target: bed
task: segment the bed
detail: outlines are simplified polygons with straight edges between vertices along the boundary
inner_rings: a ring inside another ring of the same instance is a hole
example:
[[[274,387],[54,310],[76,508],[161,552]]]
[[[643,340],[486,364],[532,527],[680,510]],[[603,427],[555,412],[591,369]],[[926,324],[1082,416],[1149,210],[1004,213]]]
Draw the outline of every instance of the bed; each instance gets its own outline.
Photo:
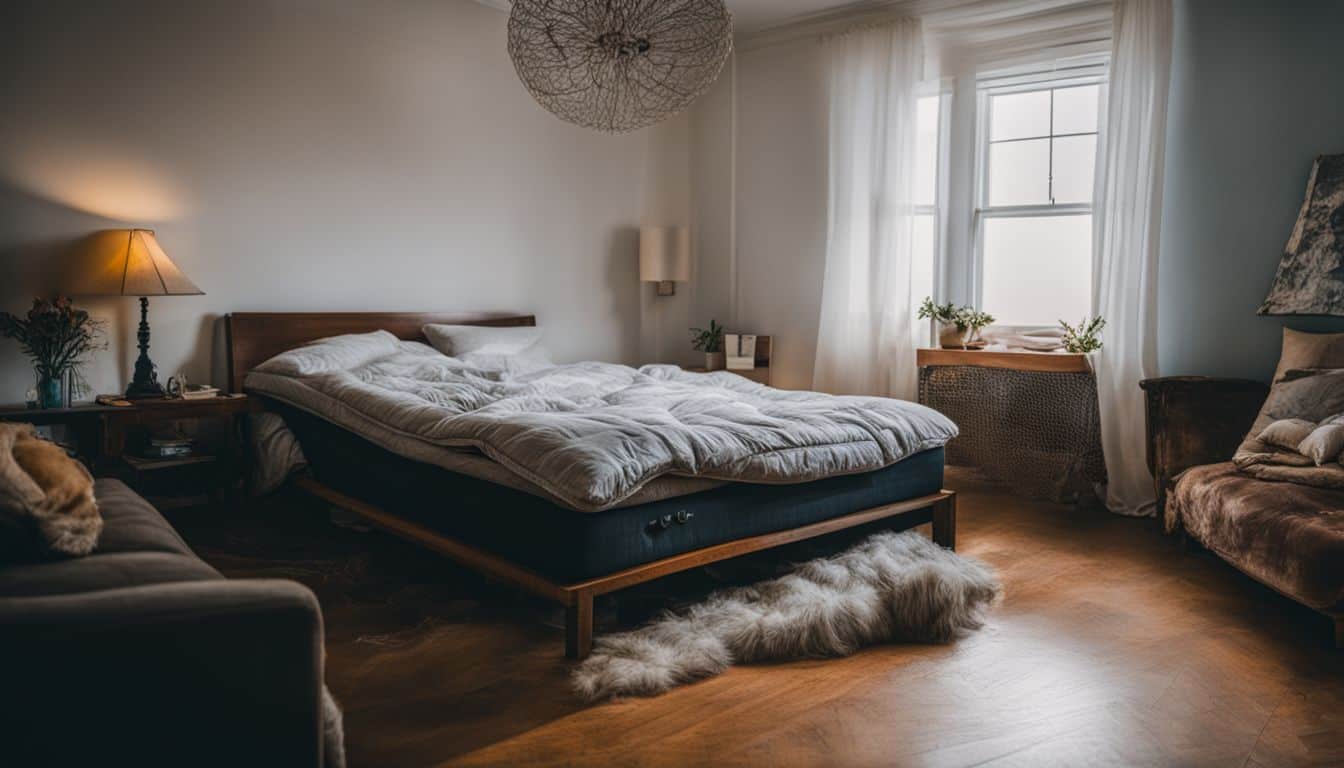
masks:
[[[828,452],[794,464],[816,468],[817,476],[798,483],[775,477],[773,464],[733,459],[717,475],[708,468],[713,452],[699,445],[694,453],[706,463],[702,472],[677,474],[651,458],[652,469],[639,478],[632,467],[615,473],[617,488],[591,498],[556,482],[543,462],[518,459],[486,438],[451,447],[404,439],[407,428],[392,421],[362,427],[345,403],[323,408],[317,393],[295,394],[291,382],[268,371],[271,359],[321,339],[381,331],[399,349],[420,350],[425,324],[500,327],[535,327],[535,318],[527,315],[426,313],[234,313],[226,319],[230,384],[235,392],[247,388],[267,410],[281,416],[300,444],[310,466],[292,482],[380,527],[487,574],[562,603],[566,610],[566,655],[585,658],[592,645],[593,599],[598,595],[727,558],[878,521],[899,529],[930,523],[934,541],[954,548],[956,495],[943,489],[943,450],[938,440],[900,445],[906,454],[896,461],[868,459],[870,465],[819,466],[835,459]],[[695,397],[707,391],[716,397],[738,387],[756,388],[732,396],[801,403],[810,395],[782,392],[733,379],[716,382],[672,369],[643,371],[583,363],[591,368],[565,367],[567,379],[633,376],[643,385]],[[675,442],[671,426],[651,431],[659,441]],[[511,448],[521,437],[495,441]],[[491,423],[485,434],[494,435],[500,427]]]

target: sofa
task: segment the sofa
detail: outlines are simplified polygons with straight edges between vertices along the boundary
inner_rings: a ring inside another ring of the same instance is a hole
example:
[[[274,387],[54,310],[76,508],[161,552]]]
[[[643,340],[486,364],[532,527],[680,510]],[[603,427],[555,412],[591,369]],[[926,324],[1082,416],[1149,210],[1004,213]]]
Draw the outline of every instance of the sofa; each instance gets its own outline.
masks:
[[[1147,403],[1148,465],[1155,479],[1159,514],[1167,531],[1208,550],[1261,583],[1331,618],[1336,647],[1344,647],[1344,490],[1259,479],[1238,470],[1230,461],[1254,422],[1270,388],[1261,382],[1205,377],[1170,377],[1142,381]]]
[[[26,559],[7,553],[0,563],[0,682],[0,765],[170,765],[329,766],[343,763],[339,712],[323,687],[323,619],[313,592],[295,582],[275,580],[228,580],[194,554],[168,522],[147,502],[118,480],[102,479],[94,484],[104,527],[94,551],[86,557]]]

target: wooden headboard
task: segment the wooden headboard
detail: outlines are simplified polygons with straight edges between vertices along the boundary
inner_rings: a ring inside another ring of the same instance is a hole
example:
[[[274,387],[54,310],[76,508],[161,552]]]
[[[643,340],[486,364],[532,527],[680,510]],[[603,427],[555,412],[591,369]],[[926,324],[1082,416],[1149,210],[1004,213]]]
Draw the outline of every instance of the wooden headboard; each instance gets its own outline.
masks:
[[[420,329],[426,324],[473,325],[499,327],[536,326],[535,316],[502,313],[233,313],[226,316],[226,341],[228,349],[228,373],[230,392],[242,392],[244,378],[251,369],[274,356],[316,340],[337,335],[385,330],[404,340],[426,341]]]

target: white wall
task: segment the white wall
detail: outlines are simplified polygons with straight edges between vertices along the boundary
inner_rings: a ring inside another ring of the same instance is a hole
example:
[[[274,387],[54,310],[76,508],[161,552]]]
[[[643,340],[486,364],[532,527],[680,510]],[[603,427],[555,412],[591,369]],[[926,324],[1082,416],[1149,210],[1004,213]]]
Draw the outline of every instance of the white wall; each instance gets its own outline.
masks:
[[[1344,152],[1344,106],[1335,83],[1344,66],[1344,5],[1334,0],[1296,0],[1290,4],[1256,0],[1181,0],[1177,5],[1159,279],[1159,362],[1162,375],[1224,375],[1268,380],[1278,359],[1282,326],[1314,331],[1344,331],[1344,320],[1337,318],[1273,318],[1254,315],[1267,293],[1300,206],[1314,156]]]
[[[562,123],[536,105],[518,81],[505,49],[505,14],[465,0],[167,2],[138,0],[99,4],[59,0],[7,3],[7,43],[0,52],[0,258],[0,308],[21,312],[34,294],[59,290],[59,264],[69,243],[95,229],[134,226],[155,228],[166,251],[208,295],[151,300],[152,352],[162,380],[181,370],[194,381],[221,380],[218,317],[233,310],[515,310],[537,313],[556,357],[640,362],[641,295],[636,284],[636,229],[647,210],[668,210],[650,178],[650,131],[614,138]],[[88,376],[98,391],[119,391],[129,378],[134,354],[134,299],[94,299],[83,303],[110,320],[111,350],[101,354]],[[0,402],[17,402],[31,382],[31,369],[12,342],[0,340]]]
[[[773,335],[772,384],[785,388],[811,388],[824,268],[827,207],[827,106],[821,46],[813,38],[766,47],[742,53],[737,63],[738,125],[737,156],[737,331]]]

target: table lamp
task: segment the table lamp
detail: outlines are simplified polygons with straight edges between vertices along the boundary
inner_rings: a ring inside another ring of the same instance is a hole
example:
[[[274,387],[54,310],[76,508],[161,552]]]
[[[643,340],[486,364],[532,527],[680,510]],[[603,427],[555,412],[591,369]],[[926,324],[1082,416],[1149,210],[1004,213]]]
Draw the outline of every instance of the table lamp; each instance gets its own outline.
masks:
[[[690,281],[690,249],[688,228],[682,226],[672,227],[642,227],[640,231],[640,281],[657,283],[656,296],[675,296],[675,283]]]
[[[149,357],[150,328],[147,318],[149,296],[204,295],[203,291],[190,281],[161,248],[152,230],[132,229],[128,230],[107,230],[96,234],[91,238],[87,264],[78,277],[80,287],[71,293],[108,296],[137,296],[140,301],[140,321],[137,334],[139,355],[135,363],[134,376],[126,392],[127,399],[161,398],[166,394],[158,380],[155,366]]]

